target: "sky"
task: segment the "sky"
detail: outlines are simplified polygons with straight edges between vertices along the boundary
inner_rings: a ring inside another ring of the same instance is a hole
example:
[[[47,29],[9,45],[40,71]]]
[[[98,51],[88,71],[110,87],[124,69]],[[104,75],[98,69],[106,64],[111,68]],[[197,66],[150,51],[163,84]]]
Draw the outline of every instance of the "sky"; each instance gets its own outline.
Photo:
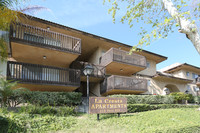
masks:
[[[130,28],[127,23],[120,23],[120,18],[123,14],[123,11],[119,12],[116,17],[116,23],[113,23],[111,14],[108,14],[109,4],[107,3],[103,5],[103,0],[33,0],[26,3],[26,6],[32,5],[36,5],[41,6],[47,8],[34,14],[26,13],[36,17],[74,28],[80,30],[110,39],[133,46],[133,45],[137,44],[139,38],[138,33],[137,27]],[[165,61],[157,64],[157,70],[167,66],[178,62],[181,63],[186,63],[200,67],[200,56],[194,47],[192,43],[188,40],[184,34],[179,33],[175,29],[175,33],[170,33],[167,39],[160,39],[143,48],[145,50],[162,55],[169,58]]]

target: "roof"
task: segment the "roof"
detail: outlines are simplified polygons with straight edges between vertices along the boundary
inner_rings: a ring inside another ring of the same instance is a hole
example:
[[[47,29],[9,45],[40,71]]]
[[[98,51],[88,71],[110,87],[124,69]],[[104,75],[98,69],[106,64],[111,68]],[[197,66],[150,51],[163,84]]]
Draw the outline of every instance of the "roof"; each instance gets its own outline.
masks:
[[[194,81],[189,79],[177,77],[167,73],[157,71],[156,75],[152,78],[155,78],[153,79],[161,77],[170,78],[174,80],[174,79],[177,80],[188,83],[190,83]]]
[[[182,64],[180,63],[175,63],[171,65],[170,65],[159,70],[160,72],[164,72],[168,70],[178,66]]]
[[[200,67],[199,67],[185,63],[180,64],[182,63],[176,63],[174,64],[173,64],[164,68],[159,70],[160,72],[164,72],[169,73],[181,70],[181,69],[185,69],[194,71],[200,73]]]
[[[55,23],[56,22],[53,22],[43,19],[32,16],[25,14],[26,17],[30,19],[44,23],[60,28],[75,32],[77,32],[81,34],[83,34],[87,36],[88,36],[101,40],[106,41],[112,43],[114,43],[118,45],[124,46],[130,48],[131,48],[133,47],[127,44],[116,41],[103,37],[93,34],[83,31],[76,29],[70,27]],[[148,51],[142,49],[142,53],[143,52],[148,53],[146,54],[151,54],[157,56],[161,58],[162,58],[164,59],[157,62],[159,63],[167,59],[167,57]],[[138,50],[141,50],[141,49],[138,48]]]

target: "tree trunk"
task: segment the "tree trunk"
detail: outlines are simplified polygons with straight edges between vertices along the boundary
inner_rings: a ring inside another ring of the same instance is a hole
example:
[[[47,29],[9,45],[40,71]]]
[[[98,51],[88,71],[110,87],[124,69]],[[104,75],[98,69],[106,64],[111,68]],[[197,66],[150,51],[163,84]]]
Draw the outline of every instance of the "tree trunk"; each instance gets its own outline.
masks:
[[[162,0],[165,8],[169,13],[175,20],[180,26],[179,32],[182,33],[186,34],[187,38],[191,41],[199,54],[200,54],[200,35],[199,35],[197,27],[195,23],[194,24],[188,20],[183,17],[180,17],[178,10],[174,7],[173,2],[170,0]]]

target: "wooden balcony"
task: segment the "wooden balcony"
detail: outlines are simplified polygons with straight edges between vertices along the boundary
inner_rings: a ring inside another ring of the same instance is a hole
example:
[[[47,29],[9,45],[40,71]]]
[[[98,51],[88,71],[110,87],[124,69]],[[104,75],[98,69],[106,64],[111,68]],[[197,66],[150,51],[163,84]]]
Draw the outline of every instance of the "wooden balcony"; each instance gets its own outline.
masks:
[[[19,23],[11,25],[10,35],[12,54],[12,55],[17,61],[24,62],[32,63],[36,64],[36,63],[48,65],[53,65],[58,64],[58,66],[65,67],[68,65],[78,57],[81,53],[81,39],[76,38],[74,37],[59,33],[33,26]],[[43,56],[46,56],[48,60],[44,64],[41,60]],[[62,59],[65,58],[65,60]]]
[[[140,79],[135,77],[129,77],[113,75],[111,76],[104,80],[105,81],[101,83],[101,94],[104,95],[122,94],[138,94],[143,93],[147,91],[147,80],[144,79]]]
[[[122,50],[114,48],[112,48],[106,52],[100,59],[100,65],[105,66],[106,66],[106,72],[110,74],[118,75],[122,75],[129,76],[135,73],[145,69],[146,67],[146,58],[143,56],[136,54],[132,53],[130,56],[127,51]]]
[[[71,64],[71,68],[76,69],[82,70],[81,71],[81,81],[87,81],[87,79],[84,73],[83,74],[83,69],[84,69],[86,65],[91,65],[94,69],[93,73],[90,75],[90,82],[97,82],[101,81],[105,78],[106,70],[105,72],[105,67],[100,65],[95,64],[81,61],[76,61]]]
[[[32,64],[16,62],[7,61],[7,79],[9,80],[18,81],[20,87],[24,87],[34,91],[38,90],[39,91],[72,91],[79,87],[80,85],[80,71],[78,70],[62,68],[47,66]]]

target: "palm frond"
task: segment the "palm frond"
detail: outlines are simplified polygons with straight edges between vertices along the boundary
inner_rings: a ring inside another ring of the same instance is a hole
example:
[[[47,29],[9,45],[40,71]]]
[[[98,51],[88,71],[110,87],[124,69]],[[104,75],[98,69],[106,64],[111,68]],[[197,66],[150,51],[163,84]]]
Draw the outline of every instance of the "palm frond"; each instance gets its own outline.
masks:
[[[36,5],[30,5],[32,6],[28,6],[22,9],[17,10],[23,13],[28,13],[35,14],[42,10],[50,10],[48,8]]]

